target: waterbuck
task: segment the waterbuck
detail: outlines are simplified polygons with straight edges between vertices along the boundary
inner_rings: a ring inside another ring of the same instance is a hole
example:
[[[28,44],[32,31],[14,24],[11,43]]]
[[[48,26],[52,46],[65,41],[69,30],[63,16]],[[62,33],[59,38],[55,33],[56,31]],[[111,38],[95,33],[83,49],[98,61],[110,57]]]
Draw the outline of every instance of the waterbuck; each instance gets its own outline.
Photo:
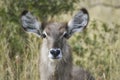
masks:
[[[33,33],[43,38],[43,42],[41,47],[40,60],[39,66],[40,68],[40,80],[94,80],[90,73],[80,68],[76,67],[73,66],[72,59],[71,49],[67,41],[75,32],[80,32],[84,29],[85,29],[89,21],[89,16],[88,11],[84,8],[82,8],[68,23],[62,22],[39,22],[30,12],[26,10],[22,12],[21,19],[22,27],[25,31]]]

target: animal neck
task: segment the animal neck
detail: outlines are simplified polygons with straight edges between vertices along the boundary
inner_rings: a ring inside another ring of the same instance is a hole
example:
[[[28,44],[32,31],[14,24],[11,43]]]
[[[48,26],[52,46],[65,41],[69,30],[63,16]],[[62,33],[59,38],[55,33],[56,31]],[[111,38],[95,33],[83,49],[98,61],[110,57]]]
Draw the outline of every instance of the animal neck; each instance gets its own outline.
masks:
[[[48,53],[47,48],[47,47],[42,47],[41,52],[40,58],[41,56],[40,61],[40,76],[41,80],[71,80],[72,75],[71,77],[72,67],[72,56],[70,52],[70,50],[65,50],[63,47],[63,52],[66,52],[62,54],[65,54],[63,59],[59,61],[50,61],[47,56]],[[44,46],[44,44],[42,45]],[[68,49],[70,49],[69,47]]]
[[[71,62],[67,63],[66,61],[62,61],[55,63],[47,62],[44,64],[43,62],[40,66],[40,70],[42,70],[40,72],[41,80],[71,80],[71,75],[72,67],[72,63]]]

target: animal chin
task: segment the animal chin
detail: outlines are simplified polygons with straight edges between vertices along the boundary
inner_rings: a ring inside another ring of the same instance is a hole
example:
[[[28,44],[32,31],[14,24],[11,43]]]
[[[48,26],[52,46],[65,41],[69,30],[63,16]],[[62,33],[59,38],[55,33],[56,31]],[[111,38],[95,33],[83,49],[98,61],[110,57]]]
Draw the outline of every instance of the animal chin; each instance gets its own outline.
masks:
[[[57,59],[61,59],[58,57],[53,57],[51,58],[56,60]]]

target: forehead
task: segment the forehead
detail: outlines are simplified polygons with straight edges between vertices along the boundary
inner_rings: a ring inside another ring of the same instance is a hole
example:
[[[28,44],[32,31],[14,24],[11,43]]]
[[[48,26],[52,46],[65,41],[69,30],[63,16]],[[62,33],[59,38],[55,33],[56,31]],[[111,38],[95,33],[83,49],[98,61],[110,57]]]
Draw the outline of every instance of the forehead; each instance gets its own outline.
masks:
[[[67,28],[66,23],[62,23],[54,22],[49,22],[51,23],[46,23],[45,27],[45,31],[48,33],[52,33],[56,34],[63,33],[66,29]]]

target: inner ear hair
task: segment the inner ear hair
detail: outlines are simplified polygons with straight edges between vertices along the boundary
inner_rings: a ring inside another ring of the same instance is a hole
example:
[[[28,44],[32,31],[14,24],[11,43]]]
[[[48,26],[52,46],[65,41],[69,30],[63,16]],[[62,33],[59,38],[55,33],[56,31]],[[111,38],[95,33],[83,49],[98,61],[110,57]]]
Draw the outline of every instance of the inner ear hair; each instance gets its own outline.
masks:
[[[85,29],[88,24],[89,20],[89,16],[88,12],[86,8],[81,8],[79,12],[68,22],[68,29],[69,27],[68,31],[70,35],[76,32],[80,32],[84,30],[82,29]]]

